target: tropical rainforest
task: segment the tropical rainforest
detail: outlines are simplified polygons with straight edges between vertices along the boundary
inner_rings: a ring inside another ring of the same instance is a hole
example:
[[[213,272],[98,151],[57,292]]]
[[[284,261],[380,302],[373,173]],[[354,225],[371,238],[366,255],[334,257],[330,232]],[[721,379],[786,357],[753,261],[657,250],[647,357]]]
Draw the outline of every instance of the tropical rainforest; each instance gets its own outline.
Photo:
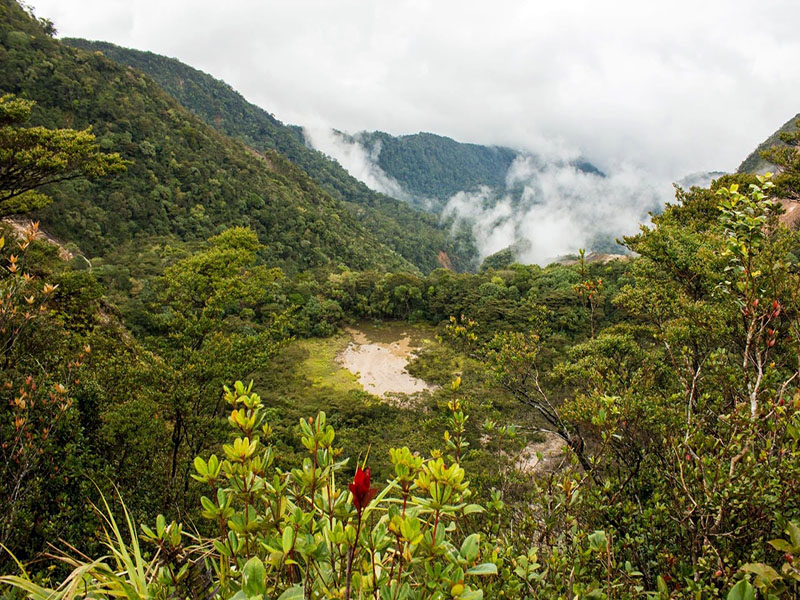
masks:
[[[170,59],[77,40],[57,41],[53,25],[12,0],[0,0],[0,520],[0,598],[65,599],[79,598],[316,599],[797,598],[800,594],[800,235],[789,216],[800,186],[800,133],[790,127],[761,156],[778,174],[739,173],[720,177],[707,188],[676,189],[675,200],[636,234],[620,240],[631,254],[609,257],[583,252],[548,266],[518,264],[509,249],[478,263],[472,238],[431,215],[368,189],[331,160],[304,145],[301,133],[248,103],[225,85]],[[365,335],[395,341],[398,330],[418,341],[404,374],[426,383],[422,390],[382,395],[340,364]],[[435,145],[440,138],[424,134],[398,145],[386,158],[414,170],[409,147]],[[440,179],[419,179],[419,190],[433,194],[450,184],[441,160]],[[463,150],[445,143],[439,157],[470,163]],[[509,162],[505,149],[492,149],[492,161]]]

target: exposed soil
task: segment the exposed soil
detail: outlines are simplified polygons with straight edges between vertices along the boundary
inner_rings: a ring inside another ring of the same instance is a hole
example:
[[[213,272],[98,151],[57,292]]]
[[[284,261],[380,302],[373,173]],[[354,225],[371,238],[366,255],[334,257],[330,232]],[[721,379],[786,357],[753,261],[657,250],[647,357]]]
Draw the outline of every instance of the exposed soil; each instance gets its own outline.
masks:
[[[337,357],[337,361],[340,365],[356,375],[364,390],[379,397],[387,399],[396,394],[411,394],[436,390],[435,386],[412,376],[405,370],[409,362],[415,355],[414,351],[421,349],[421,341],[418,336],[405,331],[384,331],[378,336],[363,329],[347,328],[346,332],[351,336],[351,342]]]
[[[447,253],[443,251],[439,251],[437,256],[437,260],[441,267],[452,271],[453,269],[452,261]]]
[[[544,433],[545,439],[541,442],[530,443],[523,449],[518,458],[515,466],[520,472],[537,474],[550,473],[556,471],[563,465],[567,458],[565,451],[566,444],[561,437],[553,433]]]
[[[797,198],[793,198],[789,199],[782,199],[780,202],[785,212],[779,217],[781,222],[785,224],[791,229],[797,229],[800,224],[800,200]]]
[[[598,263],[607,264],[614,261],[621,260],[626,260],[631,258],[627,255],[608,253],[590,252],[585,257],[585,263],[587,264]],[[579,259],[574,257],[562,257],[555,262],[567,266],[574,265],[579,263]]]
[[[37,239],[46,241],[57,246],[59,255],[60,258],[65,261],[71,260],[74,256],[60,241],[46,233],[40,229],[36,236]],[[9,225],[17,237],[23,237],[30,222],[29,220],[10,218],[6,218],[2,221]]]

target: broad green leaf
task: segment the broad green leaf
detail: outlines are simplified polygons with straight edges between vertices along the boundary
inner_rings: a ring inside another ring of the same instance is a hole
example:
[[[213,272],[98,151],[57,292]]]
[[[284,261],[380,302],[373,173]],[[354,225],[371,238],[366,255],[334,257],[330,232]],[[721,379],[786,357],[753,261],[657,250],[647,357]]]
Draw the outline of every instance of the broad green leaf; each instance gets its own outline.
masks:
[[[266,571],[262,562],[258,557],[252,557],[245,565],[243,569],[243,585],[242,590],[248,597],[257,596],[263,596],[266,592]]]
[[[765,564],[759,563],[752,563],[743,565],[742,569],[746,572],[752,573],[765,580],[771,583],[772,582],[781,579],[781,575],[771,567]]]
[[[484,508],[477,504],[467,504],[463,509],[463,515],[467,515],[475,513],[480,513],[484,512]]]
[[[727,596],[727,600],[755,600],[755,592],[753,586],[748,581],[743,579],[738,582],[729,592]]]
[[[468,563],[472,563],[477,558],[479,550],[479,535],[475,533],[467,537],[463,542],[460,551],[461,556]]]
[[[471,568],[466,571],[466,575],[497,575],[497,566],[493,563],[483,563]]]
[[[800,526],[795,522],[790,522],[787,526],[786,533],[789,534],[792,544],[795,548],[800,548]]]
[[[786,553],[792,553],[794,549],[790,543],[785,540],[781,539],[770,540],[769,544],[778,551]]]
[[[282,540],[282,549],[284,554],[288,554],[292,547],[294,540],[294,531],[291,526],[287,526],[283,531]]]
[[[296,585],[284,591],[278,598],[278,600],[302,600],[304,596],[302,586]]]
[[[669,590],[667,585],[663,577],[659,575],[656,582],[657,583],[657,587],[659,594],[662,598],[669,598]]]

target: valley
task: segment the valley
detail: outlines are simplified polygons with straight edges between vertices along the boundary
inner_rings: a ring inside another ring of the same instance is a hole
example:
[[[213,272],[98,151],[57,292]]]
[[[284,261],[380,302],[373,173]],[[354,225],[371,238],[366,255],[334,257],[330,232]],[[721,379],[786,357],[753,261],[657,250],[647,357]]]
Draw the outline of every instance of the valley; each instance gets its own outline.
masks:
[[[800,541],[800,229],[800,134],[787,122],[733,173],[697,170],[666,198],[661,183],[631,161],[602,170],[573,147],[556,154],[465,142],[434,133],[396,135],[370,127],[348,133],[315,123],[288,125],[223,82],[176,59],[113,44],[57,35],[55,24],[14,0],[0,0],[0,591],[2,600],[155,599],[220,600],[455,600],[596,598],[609,600],[786,599],[798,597]],[[312,102],[319,78],[296,103]],[[344,99],[324,99],[343,113]]]

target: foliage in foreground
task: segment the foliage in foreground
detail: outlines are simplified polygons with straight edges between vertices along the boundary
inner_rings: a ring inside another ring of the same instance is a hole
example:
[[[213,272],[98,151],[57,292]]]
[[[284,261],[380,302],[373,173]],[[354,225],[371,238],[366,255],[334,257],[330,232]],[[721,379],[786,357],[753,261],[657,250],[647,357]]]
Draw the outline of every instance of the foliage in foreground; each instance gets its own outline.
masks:
[[[470,493],[463,469],[456,462],[440,456],[426,460],[402,447],[391,452],[396,478],[381,490],[371,486],[370,470],[359,465],[348,491],[341,474],[348,461],[340,459],[333,428],[328,425],[324,413],[300,422],[301,440],[309,455],[298,467],[287,473],[273,468],[274,450],[266,441],[270,435],[260,398],[239,382],[233,390],[226,389],[225,399],[231,410],[228,422],[237,434],[224,448],[224,457],[196,458],[194,478],[208,485],[212,497],[202,497],[203,517],[212,522],[213,537],[185,536],[179,524],[158,517],[155,529],[142,527],[143,537],[159,549],[146,565],[134,534],[130,542],[124,541],[112,517],[107,520],[113,569],[105,559],[87,562],[67,559],[75,569],[58,590],[46,590],[24,576],[0,579],[29,593],[33,597],[74,597],[79,594],[110,596],[122,591],[129,597],[200,596],[244,599],[253,597],[316,598],[379,596],[383,598],[481,598],[483,594],[472,585],[475,578],[498,573],[495,563],[481,561],[481,535],[462,533],[473,515],[484,509],[468,502]],[[122,571],[124,578],[112,574]]]

